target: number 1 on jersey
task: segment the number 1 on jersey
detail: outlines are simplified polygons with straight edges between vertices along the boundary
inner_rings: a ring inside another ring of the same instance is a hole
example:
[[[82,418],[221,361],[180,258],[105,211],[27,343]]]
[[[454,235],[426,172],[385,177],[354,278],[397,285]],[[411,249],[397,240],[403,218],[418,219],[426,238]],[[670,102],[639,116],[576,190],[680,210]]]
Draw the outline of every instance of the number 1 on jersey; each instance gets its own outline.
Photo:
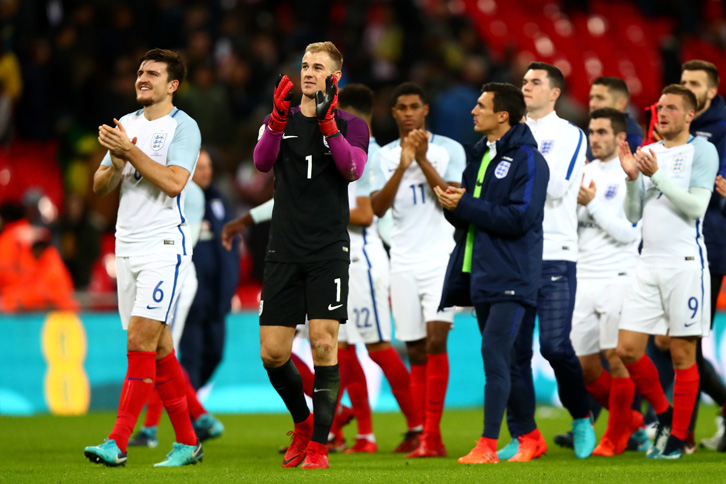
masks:
[[[305,158],[307,162],[307,179],[311,179],[312,175],[312,155],[307,155]]]

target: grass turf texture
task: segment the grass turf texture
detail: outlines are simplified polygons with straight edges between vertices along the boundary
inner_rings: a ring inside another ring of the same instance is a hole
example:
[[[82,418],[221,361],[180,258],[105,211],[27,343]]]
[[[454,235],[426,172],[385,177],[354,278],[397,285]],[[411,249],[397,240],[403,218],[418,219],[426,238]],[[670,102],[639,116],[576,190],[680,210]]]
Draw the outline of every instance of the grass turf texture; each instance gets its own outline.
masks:
[[[643,453],[627,452],[615,458],[592,457],[582,461],[575,458],[572,450],[558,448],[552,441],[554,435],[569,429],[571,421],[563,410],[540,406],[537,416],[538,424],[548,443],[548,452],[543,458],[529,463],[508,463],[477,465],[460,465],[455,460],[469,451],[481,433],[482,410],[446,410],[442,421],[443,436],[450,457],[433,459],[410,459],[389,452],[400,442],[404,428],[403,416],[393,413],[374,414],[374,423],[380,453],[373,455],[330,455],[330,470],[282,469],[278,447],[289,443],[285,433],[293,427],[288,415],[218,415],[225,425],[225,433],[221,438],[205,442],[204,462],[196,465],[169,469],[153,468],[171,449],[174,434],[166,416],[159,430],[159,447],[155,449],[129,447],[127,467],[111,468],[90,463],[83,455],[84,446],[100,444],[113,425],[114,414],[98,413],[80,417],[0,417],[0,483],[124,483],[135,482],[164,483],[317,482],[386,483],[469,482],[518,483],[620,482],[697,483],[726,482],[726,455],[703,449],[678,461],[653,461],[645,459]],[[697,439],[713,436],[715,408],[702,406],[696,435]],[[356,431],[354,422],[345,429],[349,445],[353,445]],[[604,431],[607,415],[605,410],[595,428],[599,438]],[[500,449],[510,440],[504,429],[499,442]]]

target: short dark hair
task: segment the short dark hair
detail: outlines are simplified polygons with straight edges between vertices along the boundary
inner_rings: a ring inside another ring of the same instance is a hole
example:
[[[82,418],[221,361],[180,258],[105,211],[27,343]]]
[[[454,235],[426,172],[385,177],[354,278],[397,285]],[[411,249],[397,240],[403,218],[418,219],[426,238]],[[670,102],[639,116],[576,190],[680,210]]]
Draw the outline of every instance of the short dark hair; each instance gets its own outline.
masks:
[[[561,70],[555,66],[544,62],[531,62],[528,67],[528,70],[545,70],[550,81],[550,86],[562,90],[564,89],[564,77]]]
[[[686,109],[690,110],[691,109],[695,110],[697,107],[697,100],[695,95],[692,91],[685,87],[679,84],[671,84],[663,88],[662,95],[670,94],[674,94],[682,97],[685,105]]]
[[[140,65],[147,61],[151,61],[163,63],[167,64],[168,80],[177,80],[181,86],[181,84],[187,76],[187,69],[183,60],[180,54],[174,51],[166,49],[155,48],[146,52],[139,63]]]
[[[627,132],[627,119],[626,114],[614,108],[606,107],[594,109],[590,114],[590,120],[604,118],[611,120],[611,126],[614,134],[616,135],[622,132]]]
[[[508,123],[510,127],[519,122],[526,113],[526,106],[523,93],[520,88],[508,83],[490,82],[482,86],[482,93],[487,92],[493,93],[493,109],[494,113],[506,111],[509,115]]]
[[[713,64],[709,62],[702,60],[691,60],[682,64],[682,71],[690,70],[694,71],[697,70],[701,70],[706,72],[710,86],[711,87],[718,87],[720,81],[718,68]]]
[[[348,84],[341,88],[338,95],[338,107],[341,109],[351,108],[360,114],[371,115],[373,110],[374,98],[374,93],[369,87],[363,84],[355,83]]]
[[[423,104],[427,104],[427,100],[423,88],[417,84],[412,82],[404,82],[396,87],[393,92],[391,96],[391,105],[394,106],[396,105],[399,97],[406,95],[417,95],[420,97]]]
[[[617,92],[622,96],[629,100],[630,96],[629,88],[623,79],[617,77],[613,77],[603,76],[595,79],[592,83],[592,85],[602,85],[607,87],[609,91]]]

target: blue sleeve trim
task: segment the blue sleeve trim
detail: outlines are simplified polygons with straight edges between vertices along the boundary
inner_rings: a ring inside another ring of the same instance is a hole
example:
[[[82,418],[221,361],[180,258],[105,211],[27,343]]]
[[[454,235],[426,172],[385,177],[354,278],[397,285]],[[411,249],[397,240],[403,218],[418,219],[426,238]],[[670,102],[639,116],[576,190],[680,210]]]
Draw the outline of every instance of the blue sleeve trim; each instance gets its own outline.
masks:
[[[534,183],[535,171],[535,165],[534,154],[531,147],[527,146],[522,146],[523,150],[527,153],[527,161],[528,177],[527,182],[525,187],[525,191],[523,199],[523,205],[519,208],[523,213],[527,210],[530,202]]]
[[[573,170],[581,147],[584,135],[582,131],[578,129],[580,134],[578,144],[570,163],[567,171],[566,180],[569,180],[571,176]]]

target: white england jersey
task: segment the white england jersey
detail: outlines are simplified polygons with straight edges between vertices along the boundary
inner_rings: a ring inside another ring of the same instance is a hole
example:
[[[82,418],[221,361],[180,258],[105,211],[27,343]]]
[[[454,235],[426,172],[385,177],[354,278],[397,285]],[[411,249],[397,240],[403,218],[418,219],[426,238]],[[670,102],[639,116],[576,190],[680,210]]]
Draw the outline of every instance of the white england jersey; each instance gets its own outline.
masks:
[[[625,176],[618,157],[606,162],[595,160],[585,166],[583,172],[584,177],[583,185],[587,187],[593,180],[596,187],[596,197],[586,206],[578,205],[578,246],[577,277],[616,277],[620,274],[633,273],[638,255],[638,247],[641,238],[639,224],[633,224],[627,219],[623,205],[626,193]]]
[[[159,253],[192,254],[189,226],[184,213],[186,186],[176,198],[170,198],[160,189],[142,177],[128,162],[122,172],[119,207],[116,228],[116,256],[121,257]],[[201,135],[196,122],[182,111],[174,107],[169,114],[150,122],[144,117],[143,108],[120,119],[130,139],[138,138],[136,146],[154,161],[165,166],[177,165],[189,171],[191,179],[201,147]],[[110,154],[106,153],[101,165],[111,166]]]
[[[649,177],[641,175],[640,182],[643,205],[642,221],[643,231],[643,248],[641,254],[642,262],[653,267],[672,268],[697,267],[702,269],[707,267],[707,255],[702,232],[702,218],[694,220],[688,217],[678,210],[668,198],[661,193]],[[686,144],[666,149],[662,141],[646,146],[644,150],[652,149],[656,154],[658,166],[678,187],[687,192],[691,186],[712,190],[718,168],[718,156],[714,145],[702,139],[691,137]]]
[[[393,228],[391,238],[391,268],[403,265],[426,266],[447,265],[448,257],[455,244],[453,239],[454,227],[446,221],[437,198],[417,162],[415,160],[404,173],[392,206],[393,218]],[[458,142],[443,136],[431,134],[428,143],[427,159],[446,182],[460,182],[466,162],[464,149]],[[400,163],[401,148],[400,139],[383,146],[372,159],[372,190],[376,191],[381,189],[389,179]]]
[[[374,216],[374,220],[370,227],[364,227],[353,225],[348,226],[350,241],[351,260],[364,257],[363,250],[367,244],[383,245],[378,233],[377,226],[378,218]],[[348,186],[349,206],[351,210],[357,207],[357,197],[370,197],[371,190],[371,159],[380,148],[373,137],[369,140],[368,155],[368,160],[364,168],[364,172],[358,180],[351,182]]]
[[[538,148],[548,163],[550,174],[545,205],[543,225],[544,240],[543,247],[543,260],[552,260],[577,261],[577,197],[586,157],[587,139],[582,130],[560,117],[554,111],[537,121],[528,116],[526,121],[538,144]]]

